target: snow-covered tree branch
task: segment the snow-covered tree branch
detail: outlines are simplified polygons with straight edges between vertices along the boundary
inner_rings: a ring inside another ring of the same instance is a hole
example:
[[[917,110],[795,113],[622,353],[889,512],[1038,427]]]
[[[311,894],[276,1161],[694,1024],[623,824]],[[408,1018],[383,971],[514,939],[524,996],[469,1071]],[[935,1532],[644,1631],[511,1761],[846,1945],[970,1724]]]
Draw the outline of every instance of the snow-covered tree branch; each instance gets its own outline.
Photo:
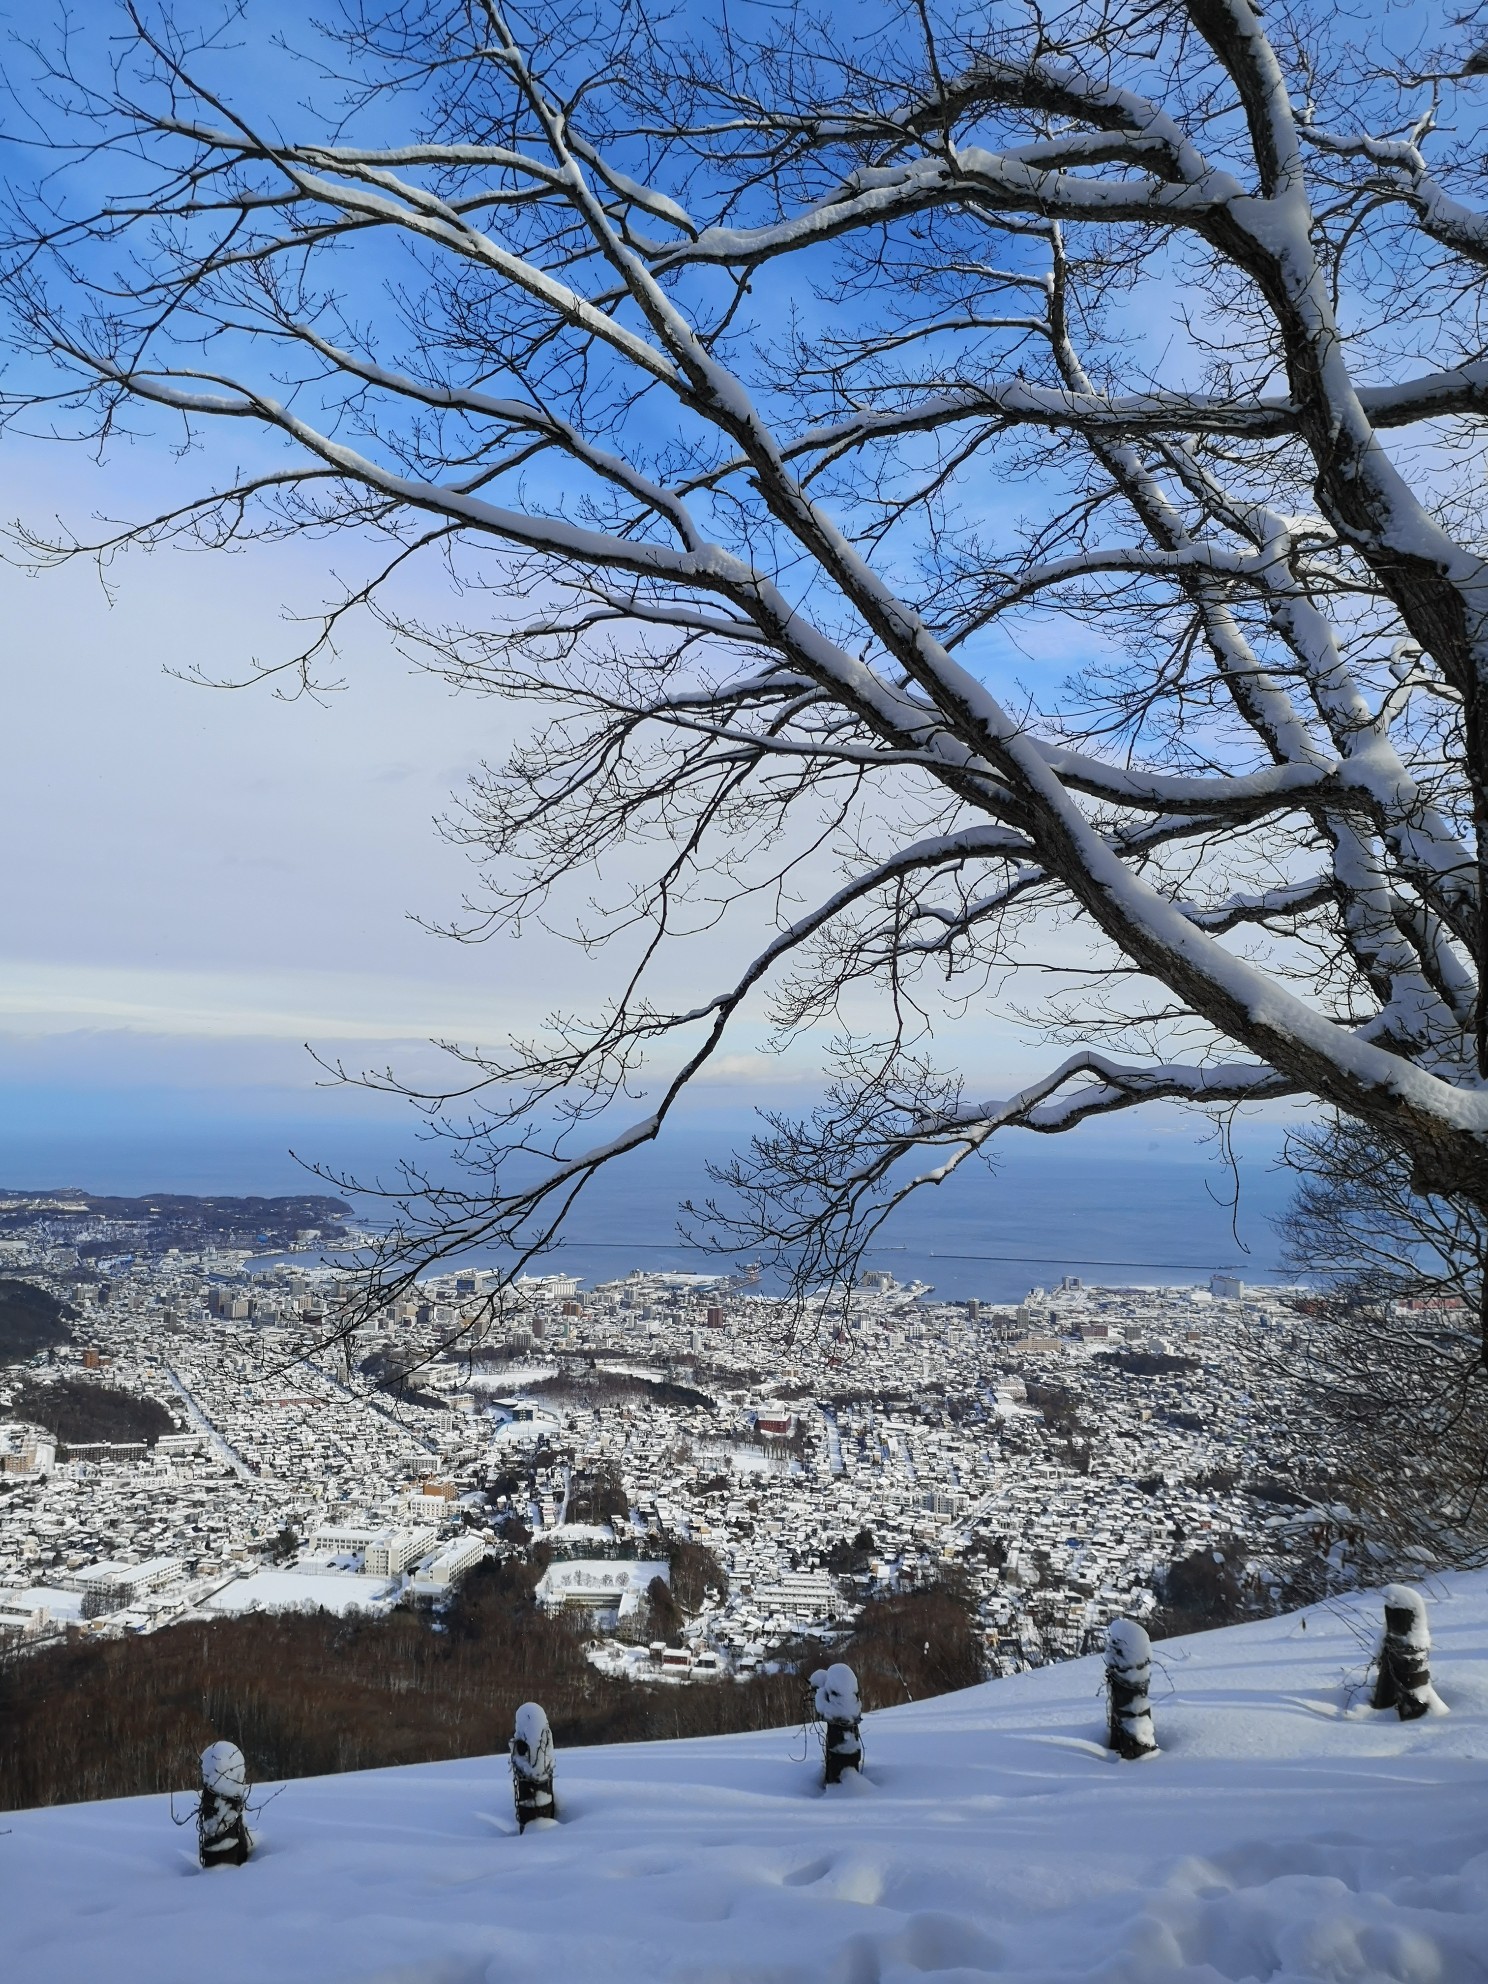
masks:
[[[774,1236],[804,1275],[841,1272],[889,1205],[1014,1126],[1049,1133],[1140,1103],[1313,1095],[1406,1151],[1420,1180],[1488,1210],[1488,1016],[1482,900],[1488,849],[1488,557],[1477,493],[1487,391],[1481,90],[1469,42],[1439,51],[1364,46],[1325,0],[1261,20],[1246,0],[871,8],[832,33],[810,12],[737,5],[684,26],[635,0],[504,10],[487,0],[352,1],[283,97],[242,94],[226,34],[129,7],[123,41],[36,46],[25,110],[42,169],[11,207],[2,273],[15,349],[8,418],[74,435],[173,434],[216,469],[156,515],[59,543],[29,519],[17,541],[37,561],[180,536],[211,544],[306,530],[388,542],[372,575],[326,605],[318,637],[282,665],[309,678],[353,609],[381,614],[432,666],[469,691],[541,711],[527,743],[473,786],[462,826],[486,877],[466,937],[555,913],[576,870],[613,876],[576,933],[617,956],[610,1003],[524,1044],[453,1049],[458,1076],[427,1104],[468,1162],[463,1186],[415,1175],[380,1271],[392,1281],[471,1239],[545,1245],[594,1171],[650,1137],[761,996],[783,1035],[827,1024],[843,1035],[837,1085],[815,1124],[776,1123],[733,1170],[732,1236]],[[1051,923],[1084,934],[1077,989],[1041,999],[1051,1041],[1084,1043],[1010,1100],[966,1095],[946,1014],[1031,964]],[[480,609],[458,625],[412,624],[395,587],[409,560],[434,554]],[[755,933],[742,964],[702,939],[685,1001],[657,993],[672,948],[720,927]],[[883,997],[883,1027],[847,1023],[865,988]],[[617,1132],[612,1112],[648,1080],[650,1100]],[[1028,638],[1059,661],[1028,675]]]

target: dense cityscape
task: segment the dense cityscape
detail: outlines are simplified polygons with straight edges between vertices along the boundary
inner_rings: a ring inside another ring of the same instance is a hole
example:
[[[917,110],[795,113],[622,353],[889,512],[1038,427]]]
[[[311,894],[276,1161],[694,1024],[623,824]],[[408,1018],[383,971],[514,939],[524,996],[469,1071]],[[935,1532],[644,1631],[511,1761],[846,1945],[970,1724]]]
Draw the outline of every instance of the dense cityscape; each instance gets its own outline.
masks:
[[[542,1568],[536,1596],[587,1634],[589,1658],[606,1672],[685,1680],[751,1674],[801,1635],[842,1632],[869,1598],[954,1578],[973,1605],[994,1674],[1078,1653],[1116,1616],[1153,1613],[1172,1565],[1205,1553],[1273,1605],[1291,1586],[1300,1552],[1346,1571],[1351,1521],[1329,1498],[1326,1434],[1308,1452],[1285,1372],[1298,1318],[1287,1300],[1215,1275],[1209,1289],[1086,1286],[1072,1278],[1013,1305],[938,1302],[932,1289],[878,1273],[802,1314],[741,1278],[641,1272],[591,1288],[562,1274],[522,1278],[492,1310],[493,1273],[448,1273],[345,1334],[337,1319],[346,1277],[320,1257],[335,1205],[275,1255],[188,1232],[158,1209],[79,1198],[6,1201],[7,1283],[54,1298],[54,1337],[0,1372],[0,1631],[27,1648],[69,1633],[142,1633],[179,1619],[299,1608],[371,1614],[442,1601],[483,1558],[529,1558]]]

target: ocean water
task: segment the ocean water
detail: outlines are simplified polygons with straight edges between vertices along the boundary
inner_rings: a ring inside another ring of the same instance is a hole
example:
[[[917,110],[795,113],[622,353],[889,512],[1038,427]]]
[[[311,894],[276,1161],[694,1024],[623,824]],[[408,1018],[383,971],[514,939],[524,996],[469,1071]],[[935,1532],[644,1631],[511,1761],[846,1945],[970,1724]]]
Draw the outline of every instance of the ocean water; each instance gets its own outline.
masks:
[[[1165,1123],[1155,1134],[1095,1125],[1061,1138],[1009,1136],[993,1169],[972,1162],[941,1187],[920,1192],[891,1218],[870,1250],[865,1265],[931,1283],[944,1297],[1008,1301],[1069,1274],[1104,1285],[1204,1283],[1218,1269],[1261,1285],[1286,1276],[1273,1223],[1290,1198],[1294,1180],[1279,1162],[1281,1131],[1253,1124],[1236,1143],[1239,1201],[1232,1206],[1237,1182],[1195,1125]],[[402,1122],[319,1119],[296,1122],[153,1121],[144,1115],[100,1125],[0,1122],[0,1186],[69,1186],[108,1192],[282,1193],[332,1190],[305,1167],[310,1159],[364,1182],[393,1179],[397,1158],[419,1151]],[[533,1272],[562,1268],[592,1283],[644,1266],[707,1272],[739,1265],[684,1243],[678,1230],[680,1201],[709,1194],[706,1166],[748,1139],[751,1118],[732,1114],[687,1119],[663,1142],[610,1167],[581,1199],[563,1247],[534,1265]],[[358,1212],[375,1221],[380,1210],[375,1196],[355,1196]],[[497,1256],[469,1256],[476,1265],[494,1264]]]
[[[931,1283],[943,1297],[1013,1301],[1068,1274],[1102,1284],[1203,1284],[1219,1270],[1262,1285],[1293,1276],[1284,1270],[1273,1222],[1290,1198],[1293,1182],[1268,1151],[1241,1160],[1239,1207],[1231,1207],[1234,1178],[1199,1150],[1116,1148],[1086,1150],[1025,1137],[1012,1144],[994,1172],[972,1165],[940,1187],[920,1192],[893,1215],[867,1252],[864,1266]],[[579,1209],[567,1246],[531,1271],[559,1268],[598,1281],[643,1265],[708,1272],[723,1263],[674,1239],[678,1199],[708,1191],[700,1148],[646,1153],[597,1183]]]

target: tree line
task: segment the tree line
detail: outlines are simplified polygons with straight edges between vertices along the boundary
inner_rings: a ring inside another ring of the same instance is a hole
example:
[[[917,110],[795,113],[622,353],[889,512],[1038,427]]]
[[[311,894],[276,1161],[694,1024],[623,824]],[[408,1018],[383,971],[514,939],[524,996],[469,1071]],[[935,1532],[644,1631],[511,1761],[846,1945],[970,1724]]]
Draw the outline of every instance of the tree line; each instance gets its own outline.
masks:
[[[804,1676],[825,1659],[847,1658],[862,1678],[866,1706],[882,1707],[972,1684],[983,1676],[979,1636],[963,1592],[935,1588],[874,1601],[865,1608],[846,1646],[828,1650],[808,1640],[788,1651],[786,1671],[691,1685],[635,1682],[602,1675],[585,1656],[585,1629],[533,1601],[534,1566],[507,1562],[479,1568],[441,1614],[403,1610],[378,1618],[290,1612],[187,1622],[147,1635],[104,1640],[81,1636],[0,1662],[0,1809],[165,1791],[190,1784],[203,1746],[219,1737],[238,1744],[260,1780],[504,1753],[518,1705],[541,1699],[561,1746],[710,1735],[795,1725],[804,1716]]]

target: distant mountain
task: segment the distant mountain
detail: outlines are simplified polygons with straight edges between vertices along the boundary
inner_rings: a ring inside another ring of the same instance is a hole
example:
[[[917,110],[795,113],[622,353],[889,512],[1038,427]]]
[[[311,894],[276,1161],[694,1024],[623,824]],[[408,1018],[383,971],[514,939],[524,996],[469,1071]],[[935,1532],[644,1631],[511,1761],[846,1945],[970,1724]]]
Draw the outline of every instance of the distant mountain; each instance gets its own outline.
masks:
[[[342,1199],[318,1194],[232,1197],[158,1193],[134,1197],[95,1194],[72,1188],[29,1190],[0,1189],[0,1236],[44,1225],[53,1239],[74,1246],[83,1259],[102,1257],[125,1248],[149,1252],[214,1245],[278,1251],[292,1247],[313,1231],[319,1241],[331,1245],[347,1236],[343,1222],[353,1209]],[[104,1222],[109,1231],[95,1231]]]

